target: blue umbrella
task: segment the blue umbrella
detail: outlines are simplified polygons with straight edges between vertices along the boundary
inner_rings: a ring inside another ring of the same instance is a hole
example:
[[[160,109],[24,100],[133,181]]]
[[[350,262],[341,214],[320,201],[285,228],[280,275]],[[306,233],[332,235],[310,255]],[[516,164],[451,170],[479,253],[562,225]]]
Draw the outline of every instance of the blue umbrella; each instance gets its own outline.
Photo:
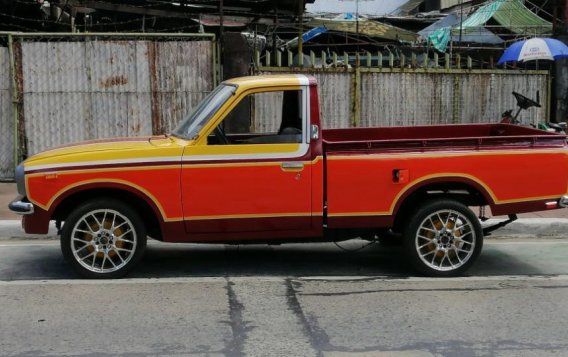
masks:
[[[554,60],[561,57],[568,57],[568,46],[558,40],[550,38],[531,38],[531,39],[519,41],[514,43],[509,47],[505,51],[497,63],[500,64],[510,61],[520,61],[518,62],[533,60]]]

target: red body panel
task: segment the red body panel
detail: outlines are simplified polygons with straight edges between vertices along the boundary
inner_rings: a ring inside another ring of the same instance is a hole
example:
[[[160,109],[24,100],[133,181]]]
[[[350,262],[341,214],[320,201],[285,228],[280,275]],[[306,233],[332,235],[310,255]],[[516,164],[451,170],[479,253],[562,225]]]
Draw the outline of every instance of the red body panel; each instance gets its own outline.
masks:
[[[371,227],[379,224],[377,218],[394,215],[400,205],[409,194],[420,188],[430,184],[441,182],[450,182],[464,183],[477,189],[491,206],[494,213],[509,213],[505,205],[555,200],[566,194],[568,178],[567,152],[563,150],[536,150],[528,150],[456,153],[374,154],[327,154],[327,182],[328,222],[330,228],[344,228],[350,225],[362,227]],[[405,170],[409,173],[407,183],[396,182],[393,178],[394,170]],[[358,218],[358,223],[353,220],[348,217]],[[546,209],[543,202],[540,209]]]

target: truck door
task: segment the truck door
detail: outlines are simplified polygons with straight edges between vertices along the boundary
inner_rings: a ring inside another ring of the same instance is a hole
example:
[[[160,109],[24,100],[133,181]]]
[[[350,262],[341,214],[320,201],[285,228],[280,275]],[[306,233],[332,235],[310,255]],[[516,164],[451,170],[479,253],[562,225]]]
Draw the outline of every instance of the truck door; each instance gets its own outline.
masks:
[[[182,198],[186,231],[196,233],[269,231],[282,230],[303,230],[311,228],[311,157],[308,132],[309,122],[308,86],[289,87],[252,90],[238,94],[217,126],[201,138],[201,142],[187,147],[184,153],[182,173]]]

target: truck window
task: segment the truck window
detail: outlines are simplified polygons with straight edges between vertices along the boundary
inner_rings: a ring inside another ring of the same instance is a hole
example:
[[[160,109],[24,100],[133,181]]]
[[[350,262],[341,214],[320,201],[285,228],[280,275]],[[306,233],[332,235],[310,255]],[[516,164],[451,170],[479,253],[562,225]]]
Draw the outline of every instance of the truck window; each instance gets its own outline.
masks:
[[[199,105],[195,108],[191,114],[182,120],[172,134],[179,137],[187,139],[192,139],[211,118],[222,105],[234,94],[236,87],[231,85],[221,84],[205,97]]]
[[[274,91],[254,93],[243,98],[225,118],[209,138],[209,145],[224,144],[263,144],[286,143],[301,143],[303,138],[302,99],[302,90],[290,90],[288,91]]]

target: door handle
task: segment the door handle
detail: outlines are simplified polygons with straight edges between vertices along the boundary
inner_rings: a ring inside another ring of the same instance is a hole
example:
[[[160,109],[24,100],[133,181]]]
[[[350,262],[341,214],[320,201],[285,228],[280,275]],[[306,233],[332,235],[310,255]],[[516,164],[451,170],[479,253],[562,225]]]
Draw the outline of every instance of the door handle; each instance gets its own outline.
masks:
[[[304,166],[304,163],[300,161],[292,161],[290,162],[284,162],[281,164],[281,168],[285,170],[295,170],[299,171],[303,170]]]

